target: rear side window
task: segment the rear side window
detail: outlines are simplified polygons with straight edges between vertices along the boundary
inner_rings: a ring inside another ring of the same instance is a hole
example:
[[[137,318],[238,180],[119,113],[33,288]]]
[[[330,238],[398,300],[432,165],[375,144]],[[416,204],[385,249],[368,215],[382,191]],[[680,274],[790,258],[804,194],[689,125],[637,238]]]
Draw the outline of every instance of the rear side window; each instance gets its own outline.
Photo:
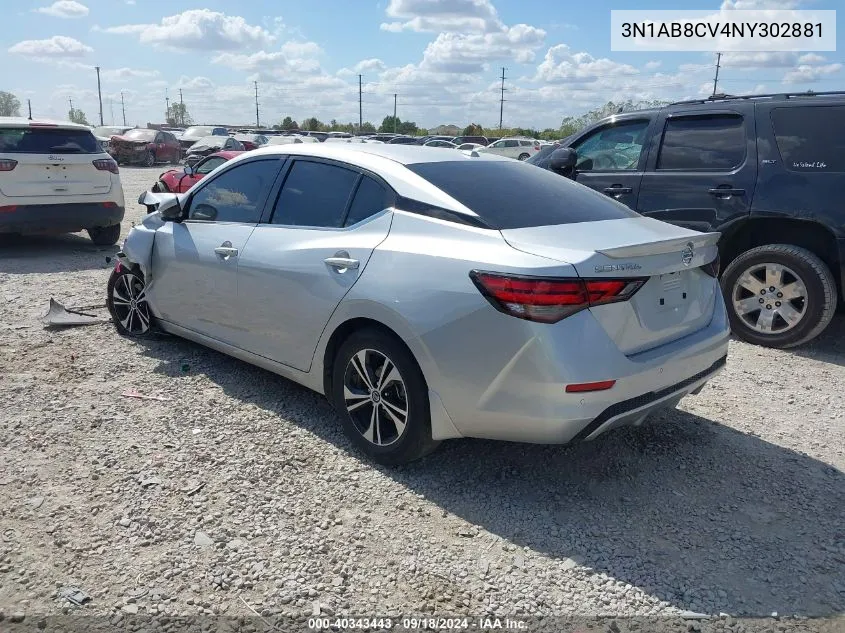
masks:
[[[806,172],[845,172],[845,106],[812,106],[808,107],[775,108],[771,115],[777,144],[783,161],[787,169]]]
[[[408,169],[424,178],[460,202],[478,215],[490,228],[509,229],[636,217],[637,213],[599,193],[546,170],[515,161],[466,160],[408,164]]]
[[[351,226],[391,206],[393,202],[393,196],[388,190],[372,178],[363,175],[343,226]]]
[[[280,166],[279,160],[261,160],[239,164],[215,177],[192,197],[189,210],[189,219],[220,222],[257,223],[260,218],[263,204]]]
[[[323,163],[299,160],[294,163],[286,179],[276,204],[271,221],[274,224],[317,227],[341,227],[345,211],[354,186],[359,176],[357,172],[334,165]]]
[[[742,117],[738,115],[718,115],[682,117],[674,117],[667,120],[657,162],[657,169],[674,170],[730,170],[742,164],[746,154],[746,136]]]
[[[0,153],[62,154],[85,153],[102,153],[102,148],[90,130],[20,127],[22,128],[0,128]]]

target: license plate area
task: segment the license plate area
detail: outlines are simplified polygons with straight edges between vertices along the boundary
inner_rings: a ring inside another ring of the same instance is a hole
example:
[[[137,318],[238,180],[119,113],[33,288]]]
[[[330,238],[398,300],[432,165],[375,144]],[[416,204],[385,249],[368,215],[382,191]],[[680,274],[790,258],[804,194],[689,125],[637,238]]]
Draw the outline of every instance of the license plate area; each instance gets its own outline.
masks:
[[[658,309],[665,311],[673,310],[687,303],[689,295],[688,281],[688,275],[683,271],[676,272],[660,275],[659,282],[660,283],[658,295]]]

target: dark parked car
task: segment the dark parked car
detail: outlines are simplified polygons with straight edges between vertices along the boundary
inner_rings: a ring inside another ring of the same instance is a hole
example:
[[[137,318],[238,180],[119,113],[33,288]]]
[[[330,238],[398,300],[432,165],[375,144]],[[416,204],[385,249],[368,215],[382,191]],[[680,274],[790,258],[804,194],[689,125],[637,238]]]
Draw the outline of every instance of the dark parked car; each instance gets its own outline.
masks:
[[[327,132],[313,131],[308,131],[301,134],[313,137],[317,139],[318,141],[323,142],[327,139],[329,135]]]
[[[387,141],[388,144],[400,144],[411,145],[418,144],[418,140],[416,137],[406,136],[397,136],[392,138]]]
[[[483,136],[456,136],[458,137],[446,138],[444,137],[445,140],[449,140],[456,145],[460,145],[466,143],[475,143],[480,144],[486,146],[490,144],[491,142],[487,137]]]
[[[180,143],[172,133],[158,130],[137,128],[129,130],[124,134],[119,136],[112,136],[109,142],[109,152],[119,164],[139,164],[149,167],[161,162],[177,163],[181,156]]]
[[[795,93],[741,97],[718,95],[708,99],[675,103],[660,109],[622,113],[604,119],[570,138],[570,149],[560,147],[545,164],[542,157],[533,160],[613,198],[644,215],[696,230],[721,232],[720,251],[722,266],[721,283],[734,333],[747,342],[784,349],[813,339],[829,324],[845,285],[845,92],[832,93]]]
[[[182,148],[183,154],[197,141],[208,136],[229,136],[227,128],[216,126],[191,126],[185,130],[183,134],[178,138]]]
[[[187,152],[185,159],[185,165],[192,166],[199,162],[204,157],[222,151],[245,151],[244,145],[239,141],[233,137],[227,136],[210,136],[198,140]]]

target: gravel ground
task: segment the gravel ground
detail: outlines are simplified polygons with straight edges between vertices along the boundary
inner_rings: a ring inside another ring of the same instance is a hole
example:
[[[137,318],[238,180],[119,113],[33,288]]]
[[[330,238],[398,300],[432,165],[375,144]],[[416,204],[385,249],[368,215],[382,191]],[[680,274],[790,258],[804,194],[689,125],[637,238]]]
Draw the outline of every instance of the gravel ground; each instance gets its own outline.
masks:
[[[373,466],[353,453],[325,399],[274,375],[184,341],[165,336],[141,343],[118,337],[109,324],[49,331],[38,323],[51,295],[69,306],[102,303],[114,248],[96,248],[81,234],[3,242],[0,257],[0,621],[69,612],[70,604],[56,595],[63,586],[78,586],[92,597],[83,612],[122,618],[123,614],[263,616],[333,614],[603,615],[620,618],[609,630],[641,626],[633,617],[651,616],[684,630],[752,630],[750,616],[765,630],[845,630],[844,620],[820,620],[845,613],[845,321],[840,315],[822,338],[799,350],[784,353],[732,342],[728,368],[695,397],[641,429],[624,429],[579,447],[549,447],[464,440],[448,442],[424,461],[394,470]],[[128,207],[124,235],[144,211],[134,201],[162,169],[121,169]],[[167,401],[121,397],[129,388]],[[716,617],[698,622],[689,611]]]

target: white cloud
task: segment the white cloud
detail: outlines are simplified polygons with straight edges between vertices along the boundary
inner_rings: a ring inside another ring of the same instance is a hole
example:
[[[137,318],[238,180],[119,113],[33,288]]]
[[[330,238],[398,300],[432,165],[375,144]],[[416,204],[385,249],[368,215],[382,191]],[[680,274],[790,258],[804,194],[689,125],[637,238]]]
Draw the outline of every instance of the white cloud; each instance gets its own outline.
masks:
[[[824,57],[815,53],[810,53],[802,55],[798,58],[798,64],[819,64],[828,60]]]
[[[803,0],[723,0],[721,7],[722,10],[783,10],[793,9],[799,6]]]
[[[378,73],[386,70],[387,66],[381,59],[375,58],[361,60],[351,68],[343,68],[338,71],[336,75],[343,76],[350,76],[356,74],[367,74]]]
[[[432,32],[493,32],[501,30],[502,24],[490,0],[390,0],[386,12],[388,16],[402,21],[382,24],[381,29],[395,32],[405,30]]]
[[[823,65],[809,65],[805,64],[799,65],[785,73],[782,81],[787,84],[806,83],[812,83],[824,76],[838,73],[844,66],[840,63],[834,63]]]
[[[206,9],[194,9],[175,15],[162,18],[161,24],[129,24],[101,29],[106,32],[116,34],[137,34],[141,43],[181,50],[229,50],[269,45],[274,38],[267,30],[260,26],[249,25],[241,16],[232,16]]]
[[[102,70],[101,76],[103,80],[112,81],[122,81],[156,77],[160,74],[158,70],[148,70],[134,69],[126,67],[121,68]]]
[[[653,60],[646,63],[644,67],[647,70],[655,70],[661,66],[662,62],[657,60]]]
[[[86,16],[90,13],[88,7],[74,0],[58,0],[49,6],[37,8],[32,11],[60,18],[81,18]]]
[[[48,39],[38,40],[26,40],[19,42],[8,49],[10,53],[32,58],[53,58],[82,57],[94,49],[71,37],[57,35]]]
[[[282,45],[279,51],[269,52],[263,50],[252,54],[222,53],[213,58],[211,62],[242,71],[258,71],[262,73],[262,78],[270,77],[279,78],[292,73],[297,75],[308,74],[317,74],[321,72],[319,61],[315,58],[322,54],[322,50],[315,42],[301,41],[290,41]]]
[[[631,65],[617,62],[606,58],[596,58],[585,52],[573,53],[567,45],[561,44],[552,47],[548,50],[542,63],[538,66],[535,81],[550,82],[590,82],[605,78],[637,75],[640,71]]]

